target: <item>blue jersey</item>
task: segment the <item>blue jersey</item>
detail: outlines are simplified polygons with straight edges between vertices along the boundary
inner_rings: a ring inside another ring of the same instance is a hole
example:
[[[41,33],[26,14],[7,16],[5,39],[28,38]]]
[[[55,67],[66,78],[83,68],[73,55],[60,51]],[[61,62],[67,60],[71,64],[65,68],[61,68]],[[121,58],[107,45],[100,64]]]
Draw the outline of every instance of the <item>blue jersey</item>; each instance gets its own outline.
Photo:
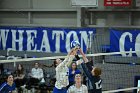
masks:
[[[6,83],[8,82],[4,82],[0,87],[0,93],[12,93],[12,91],[14,91],[16,87],[14,82],[12,86],[11,86]]]
[[[69,68],[69,82],[74,82],[74,76],[77,74],[81,74],[81,71],[77,69],[76,69],[74,74],[72,74],[72,70],[73,69]]]

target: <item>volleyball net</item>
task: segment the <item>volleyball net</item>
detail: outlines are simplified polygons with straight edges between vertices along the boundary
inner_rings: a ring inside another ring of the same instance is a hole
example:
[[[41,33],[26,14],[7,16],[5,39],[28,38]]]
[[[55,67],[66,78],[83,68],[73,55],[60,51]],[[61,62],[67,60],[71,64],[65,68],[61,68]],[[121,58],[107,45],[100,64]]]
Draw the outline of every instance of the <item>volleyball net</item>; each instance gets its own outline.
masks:
[[[94,66],[100,67],[102,69],[102,73],[101,77],[103,81],[103,93],[112,93],[122,91],[124,91],[132,93],[134,90],[139,89],[138,83],[136,83],[134,82],[135,78],[135,76],[140,76],[140,58],[135,56],[129,57],[123,57],[119,54],[127,53],[125,54],[131,53],[135,53],[140,52],[140,51],[130,51],[132,52],[126,51],[128,52],[119,52],[101,53],[87,54],[85,55],[89,58],[92,58]],[[27,71],[27,73],[30,71],[33,66],[34,61],[35,62],[38,62],[43,65],[40,66],[44,69],[45,73],[48,73],[45,75],[51,77],[55,76],[55,71],[53,65],[53,63],[54,59],[59,58],[64,59],[66,54],[62,56],[56,55],[58,56],[48,56],[44,57],[28,58],[28,56],[27,54],[27,58],[15,57],[11,59],[1,60],[0,61],[1,64],[4,64],[4,69],[14,70],[16,64],[23,64],[23,65]],[[79,66],[78,66],[81,71],[82,71],[81,67]],[[81,55],[80,56],[81,58]],[[49,81],[48,82],[49,84]]]

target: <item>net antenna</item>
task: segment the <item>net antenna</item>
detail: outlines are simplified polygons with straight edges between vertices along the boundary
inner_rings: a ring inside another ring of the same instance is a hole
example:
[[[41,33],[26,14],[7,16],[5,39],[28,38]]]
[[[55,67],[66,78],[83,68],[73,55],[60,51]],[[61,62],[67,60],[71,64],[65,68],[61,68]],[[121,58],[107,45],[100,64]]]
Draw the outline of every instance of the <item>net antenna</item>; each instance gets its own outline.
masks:
[[[72,7],[98,7],[98,0],[71,0],[71,3]]]

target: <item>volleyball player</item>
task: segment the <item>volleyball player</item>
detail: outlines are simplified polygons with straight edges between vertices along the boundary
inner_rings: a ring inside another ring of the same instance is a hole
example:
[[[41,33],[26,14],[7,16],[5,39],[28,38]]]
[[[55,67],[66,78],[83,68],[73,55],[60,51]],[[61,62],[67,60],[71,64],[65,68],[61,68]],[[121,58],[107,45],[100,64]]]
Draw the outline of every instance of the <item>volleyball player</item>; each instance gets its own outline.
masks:
[[[88,60],[85,55],[81,49],[79,49],[80,52],[83,58],[84,62],[81,62],[81,61],[78,55],[76,55],[76,57],[78,61],[77,62],[81,63],[82,67],[84,72],[91,82],[93,87],[93,90],[92,88],[91,93],[102,93],[102,81],[100,77],[101,73],[101,69],[97,67],[93,67],[90,65],[90,61],[89,63]]]
[[[74,80],[75,80],[75,84],[74,84],[68,88],[68,89],[67,93],[88,93],[88,89],[86,85],[82,84],[82,78],[81,74],[76,74]]]
[[[67,93],[67,88],[66,88],[69,84],[69,79],[68,78],[69,72],[69,68],[68,68],[72,61],[78,49],[79,48],[73,48],[68,54],[66,58],[65,58],[63,62],[59,59],[56,59],[54,63],[56,64],[56,69],[55,67],[56,73],[56,79],[55,86],[53,90],[53,93]]]
[[[14,82],[13,75],[9,74],[9,76],[8,74],[6,78],[7,80],[7,81],[3,83],[0,87],[0,93],[17,93],[16,88],[16,86]]]

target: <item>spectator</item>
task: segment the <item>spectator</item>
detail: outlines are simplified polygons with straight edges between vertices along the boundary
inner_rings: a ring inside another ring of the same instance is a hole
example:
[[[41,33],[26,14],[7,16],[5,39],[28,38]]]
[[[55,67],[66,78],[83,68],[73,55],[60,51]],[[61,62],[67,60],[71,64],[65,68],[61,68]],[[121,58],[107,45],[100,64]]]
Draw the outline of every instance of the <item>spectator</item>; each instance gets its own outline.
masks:
[[[81,74],[76,74],[75,77],[75,84],[69,87],[67,93],[88,93],[88,90],[86,85],[82,84],[82,78]]]
[[[0,64],[0,84],[4,82],[5,82],[4,73],[4,65],[2,64]]]
[[[25,74],[23,66],[24,65],[18,64],[16,71],[14,73],[15,77],[14,78],[16,86],[18,90],[18,93],[21,93],[21,88],[19,88],[25,84]]]
[[[69,86],[68,87],[74,84],[74,78],[76,74],[80,74],[81,73],[79,69],[77,67],[76,63],[74,61],[71,65],[71,67],[69,69]]]
[[[4,71],[4,67],[3,64],[0,64],[0,75],[2,75]]]
[[[85,55],[81,49],[79,49],[84,61],[84,63],[80,62],[82,61],[78,59],[80,59],[78,55],[76,55],[76,57],[78,61],[76,62],[81,63],[83,64],[81,64],[84,72],[91,82],[92,84],[93,90],[90,91],[90,93],[102,93],[102,81],[100,77],[101,73],[101,69],[97,67],[93,67],[90,65],[90,61],[89,63],[88,60]]]
[[[43,70],[39,67],[39,63],[37,61],[34,65],[34,68],[32,68],[30,76],[30,79],[28,80],[26,88],[30,90],[32,85],[39,85],[40,82],[43,81],[44,77]]]
[[[16,90],[16,86],[14,82],[13,75],[9,74],[6,76],[6,82],[3,83],[0,87],[0,93],[17,93]]]
[[[56,69],[56,79],[55,86],[53,90],[53,93],[66,93],[67,91],[66,87],[69,85],[68,77],[69,73],[69,71],[68,67],[71,63],[74,57],[74,56],[76,53],[78,49],[77,48],[73,48],[69,53],[63,62],[59,59],[56,59],[54,62],[56,66],[55,71]]]

